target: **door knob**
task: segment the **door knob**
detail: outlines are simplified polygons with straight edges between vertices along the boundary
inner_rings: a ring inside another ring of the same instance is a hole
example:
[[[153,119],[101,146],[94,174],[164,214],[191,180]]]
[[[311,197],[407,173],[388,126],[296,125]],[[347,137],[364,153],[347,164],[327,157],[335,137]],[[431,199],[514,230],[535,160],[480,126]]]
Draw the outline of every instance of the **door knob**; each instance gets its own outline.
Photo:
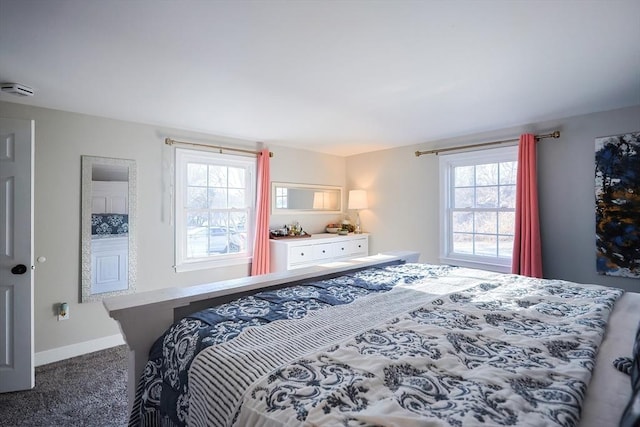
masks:
[[[12,274],[20,275],[26,273],[27,269],[27,267],[23,264],[18,264],[11,269]]]

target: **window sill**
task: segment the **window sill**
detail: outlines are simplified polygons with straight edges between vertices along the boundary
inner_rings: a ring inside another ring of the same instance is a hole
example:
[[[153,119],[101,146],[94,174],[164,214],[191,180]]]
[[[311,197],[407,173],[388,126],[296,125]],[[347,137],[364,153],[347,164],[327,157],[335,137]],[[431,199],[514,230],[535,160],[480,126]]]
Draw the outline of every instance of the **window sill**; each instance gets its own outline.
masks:
[[[216,260],[209,260],[185,262],[174,266],[175,272],[179,273],[203,270],[217,268],[230,267],[240,265],[249,265],[252,261],[252,257],[239,256],[237,257],[232,257]]]
[[[493,263],[486,261],[465,259],[453,257],[440,257],[440,263],[447,264],[457,266],[470,268],[474,268],[502,273],[511,273],[511,260],[508,260],[509,264],[501,264]]]

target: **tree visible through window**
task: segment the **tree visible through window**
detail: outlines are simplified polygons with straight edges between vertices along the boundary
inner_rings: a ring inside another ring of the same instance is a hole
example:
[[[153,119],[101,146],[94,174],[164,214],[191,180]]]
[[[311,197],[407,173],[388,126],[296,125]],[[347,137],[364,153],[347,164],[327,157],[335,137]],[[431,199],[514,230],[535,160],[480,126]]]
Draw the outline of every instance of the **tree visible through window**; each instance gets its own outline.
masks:
[[[466,153],[441,156],[441,175],[443,179],[443,225],[444,230],[443,257],[450,260],[455,259],[503,266],[510,265],[513,247],[515,216],[515,203],[517,168],[517,149],[510,147],[485,151],[481,153]]]
[[[176,243],[177,265],[213,260],[217,260],[249,256],[252,218],[254,210],[254,181],[255,159],[178,149],[176,153]]]

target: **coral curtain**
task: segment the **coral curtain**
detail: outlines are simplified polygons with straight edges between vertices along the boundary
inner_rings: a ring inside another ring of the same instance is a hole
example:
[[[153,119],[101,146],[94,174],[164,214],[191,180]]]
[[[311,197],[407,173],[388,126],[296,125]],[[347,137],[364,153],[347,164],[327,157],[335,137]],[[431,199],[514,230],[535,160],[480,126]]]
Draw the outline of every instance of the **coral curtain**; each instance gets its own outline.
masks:
[[[269,151],[266,149],[261,151],[258,157],[257,172],[257,188],[256,211],[255,235],[251,273],[252,276],[269,273],[270,263],[269,236],[270,189],[270,162]]]
[[[538,204],[536,161],[536,142],[534,134],[524,134],[520,136],[518,155],[518,166],[516,192],[515,231],[512,264],[512,273],[538,278],[542,278],[542,262]]]

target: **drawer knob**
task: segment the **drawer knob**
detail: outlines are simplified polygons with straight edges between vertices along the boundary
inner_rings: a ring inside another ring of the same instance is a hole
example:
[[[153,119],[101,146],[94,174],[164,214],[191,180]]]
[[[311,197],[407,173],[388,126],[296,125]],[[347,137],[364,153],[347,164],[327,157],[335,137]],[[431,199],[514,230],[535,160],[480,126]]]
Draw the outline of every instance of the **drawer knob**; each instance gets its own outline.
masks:
[[[304,256],[304,252],[300,252],[302,253],[299,255]]]

